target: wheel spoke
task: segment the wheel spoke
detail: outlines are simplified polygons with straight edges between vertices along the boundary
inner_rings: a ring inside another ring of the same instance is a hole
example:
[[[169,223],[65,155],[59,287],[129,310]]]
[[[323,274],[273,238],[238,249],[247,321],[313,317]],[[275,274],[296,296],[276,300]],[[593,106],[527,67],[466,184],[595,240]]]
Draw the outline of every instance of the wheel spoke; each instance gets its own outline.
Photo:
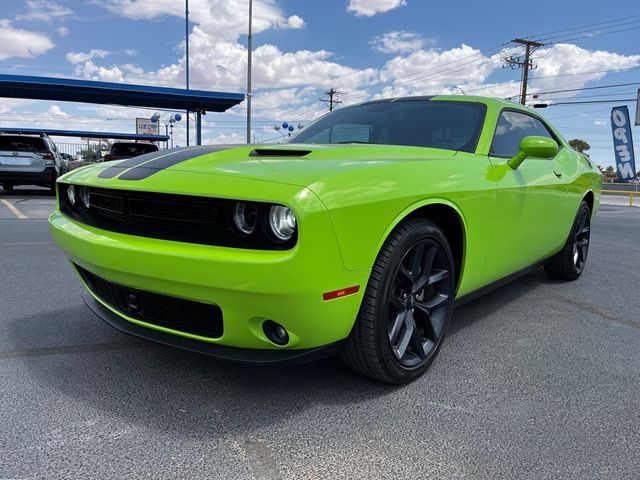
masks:
[[[404,310],[396,315],[395,320],[394,318],[393,324],[389,333],[389,339],[392,345],[395,345],[398,339],[401,329],[405,322],[405,318],[408,311]]]
[[[424,334],[427,339],[434,341],[436,340],[438,336],[434,328],[433,323],[431,317],[431,310],[425,306],[421,304],[415,304],[416,309],[414,314],[421,319],[421,324],[424,329]]]
[[[582,214],[580,220],[578,223],[578,227],[576,230],[577,234],[578,234],[585,228],[587,220],[587,216],[586,214]]]
[[[440,293],[436,293],[431,299],[422,301],[420,302],[416,302],[416,307],[423,309],[423,307],[430,311],[446,302],[448,300],[449,296],[445,294]]]
[[[417,245],[410,261],[410,267],[409,265],[412,280],[418,279],[420,272],[420,268],[423,262],[423,258],[424,256],[426,243],[422,242]]]
[[[404,318],[404,327],[399,341],[395,349],[397,355],[399,359],[402,359],[405,355],[409,344],[414,334],[415,329],[415,322],[413,316],[409,310]]]
[[[430,271],[425,271],[417,281],[414,285],[413,290],[414,293],[420,292],[424,288],[427,286],[432,285],[449,277],[449,270],[438,270],[434,272]]]

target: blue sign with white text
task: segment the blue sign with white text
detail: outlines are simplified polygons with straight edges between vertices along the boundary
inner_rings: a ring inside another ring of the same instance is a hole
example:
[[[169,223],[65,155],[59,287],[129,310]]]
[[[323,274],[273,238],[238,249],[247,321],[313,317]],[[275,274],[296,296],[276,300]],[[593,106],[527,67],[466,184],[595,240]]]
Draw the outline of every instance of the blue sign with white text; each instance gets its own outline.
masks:
[[[627,106],[621,106],[612,108],[611,117],[611,121],[618,179],[622,182],[628,182],[636,179],[636,170],[630,119]]]

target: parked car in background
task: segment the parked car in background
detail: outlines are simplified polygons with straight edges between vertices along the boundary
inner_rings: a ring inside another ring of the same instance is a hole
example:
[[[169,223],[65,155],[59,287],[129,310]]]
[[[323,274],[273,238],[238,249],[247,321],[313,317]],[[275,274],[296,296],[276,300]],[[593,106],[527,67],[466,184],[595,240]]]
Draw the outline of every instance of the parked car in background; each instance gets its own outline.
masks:
[[[48,187],[55,192],[55,182],[58,177],[69,171],[68,161],[63,157],[51,139],[46,135],[0,134],[0,183],[5,191],[11,191],[15,185],[36,185]]]
[[[112,145],[109,153],[104,156],[104,161],[120,160],[139,156],[148,153],[154,152],[159,150],[157,145],[149,143],[123,142],[117,142]]]

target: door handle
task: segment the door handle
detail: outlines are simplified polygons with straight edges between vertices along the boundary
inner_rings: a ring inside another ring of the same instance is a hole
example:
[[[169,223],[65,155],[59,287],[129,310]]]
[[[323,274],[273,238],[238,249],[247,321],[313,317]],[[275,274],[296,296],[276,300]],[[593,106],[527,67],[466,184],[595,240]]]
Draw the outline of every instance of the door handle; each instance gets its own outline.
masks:
[[[559,171],[554,169],[553,174],[554,172],[554,174],[557,178],[561,178],[563,175],[563,173]]]

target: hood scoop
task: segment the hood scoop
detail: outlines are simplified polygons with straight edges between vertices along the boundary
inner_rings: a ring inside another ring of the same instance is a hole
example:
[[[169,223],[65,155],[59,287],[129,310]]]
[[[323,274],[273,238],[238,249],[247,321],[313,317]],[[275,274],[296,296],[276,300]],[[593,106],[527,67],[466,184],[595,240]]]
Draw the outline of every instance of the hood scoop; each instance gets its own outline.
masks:
[[[250,152],[250,157],[303,157],[311,153],[311,150],[293,149],[264,148],[257,148]]]

